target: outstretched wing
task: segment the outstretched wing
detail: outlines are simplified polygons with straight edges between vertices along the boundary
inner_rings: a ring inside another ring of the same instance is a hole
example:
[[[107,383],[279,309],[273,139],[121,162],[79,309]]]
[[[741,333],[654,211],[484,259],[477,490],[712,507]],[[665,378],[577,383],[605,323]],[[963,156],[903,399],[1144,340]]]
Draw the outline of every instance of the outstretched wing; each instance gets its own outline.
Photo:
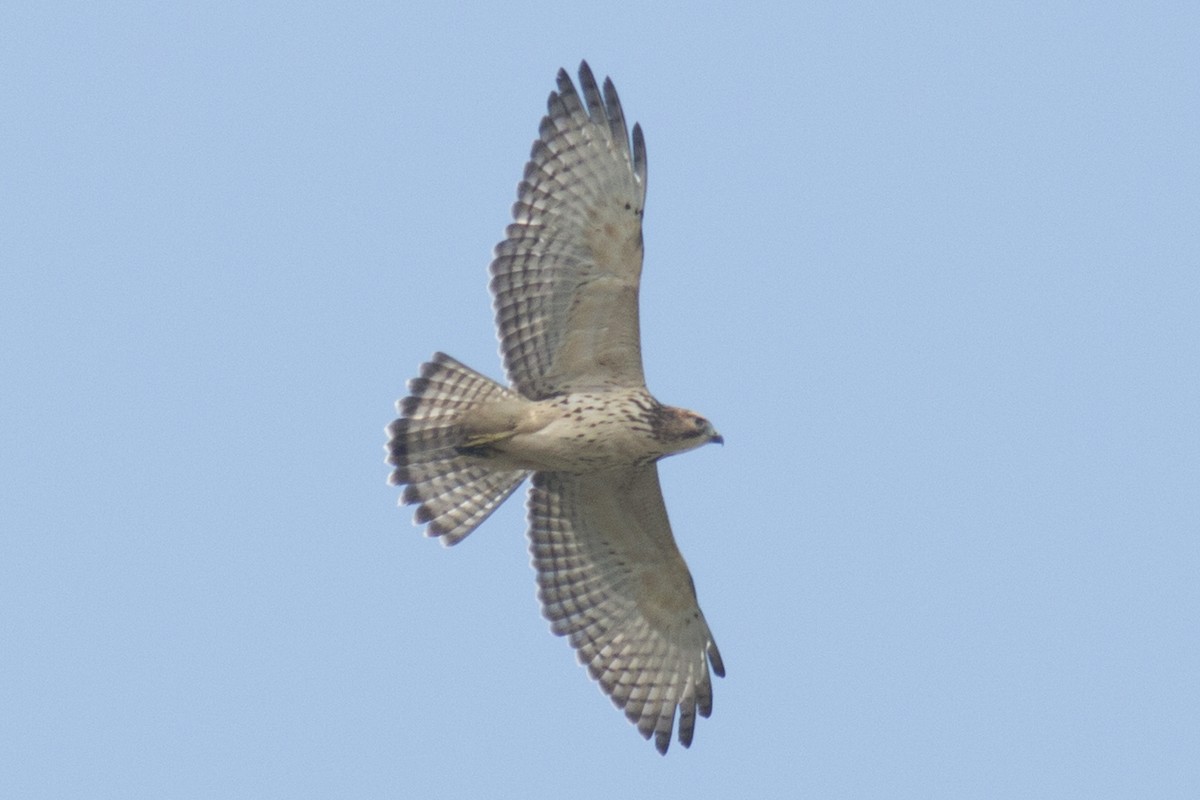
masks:
[[[639,125],[633,127],[632,146],[617,93],[610,79],[605,80],[602,94],[586,61],[579,71],[582,100],[565,71],[558,72],[556,92],[552,92],[513,209],[514,222],[506,229],[507,238],[496,247],[491,269],[495,313],[504,364],[512,385],[528,398],[541,399],[563,391],[580,388],[644,386],[638,316],[638,296],[643,250],[641,226],[646,186],[645,144]]]
[[[696,599],[693,582],[671,533],[655,464],[650,464],[619,473],[583,475],[535,472],[529,499],[531,551],[538,578],[540,601],[555,633],[567,636],[591,675],[647,739],[653,734],[657,749],[665,754],[671,739],[676,709],[679,713],[679,741],[685,747],[691,744],[697,712],[706,718],[712,711],[712,689],[709,667],[719,676],[725,675],[721,657]]]

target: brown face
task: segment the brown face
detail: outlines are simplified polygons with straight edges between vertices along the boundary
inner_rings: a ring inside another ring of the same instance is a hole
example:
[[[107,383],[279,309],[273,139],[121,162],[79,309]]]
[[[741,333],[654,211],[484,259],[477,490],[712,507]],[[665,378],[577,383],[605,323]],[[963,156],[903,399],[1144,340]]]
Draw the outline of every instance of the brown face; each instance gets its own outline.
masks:
[[[697,446],[709,442],[723,443],[723,439],[715,430],[709,421],[700,415],[685,409],[675,408],[664,408],[660,430],[663,438],[681,443],[691,443],[691,446]]]

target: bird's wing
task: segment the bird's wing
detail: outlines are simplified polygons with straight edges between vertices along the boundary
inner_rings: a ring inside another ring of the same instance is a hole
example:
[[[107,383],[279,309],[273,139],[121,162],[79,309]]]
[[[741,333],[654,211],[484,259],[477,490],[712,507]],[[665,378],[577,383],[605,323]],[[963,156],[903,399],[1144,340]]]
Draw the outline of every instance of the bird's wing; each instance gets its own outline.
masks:
[[[506,229],[506,239],[497,245],[491,268],[491,286],[502,355],[510,381],[526,397],[538,399],[575,388],[644,387],[638,315],[638,294],[643,253],[642,220],[646,186],[646,160],[644,140],[639,125],[633,127],[632,146],[617,93],[610,79],[605,80],[602,93],[585,61],[580,67],[581,99],[565,70],[560,71],[528,163],[513,208],[514,222]]]
[[[567,636],[591,675],[647,739],[653,734],[658,751],[665,753],[671,739],[676,709],[679,713],[679,741],[685,747],[691,744],[697,712],[707,718],[712,710],[712,688],[709,667],[719,676],[725,675],[721,657],[696,599],[693,581],[672,536],[655,463],[620,472],[579,475],[551,472],[535,472],[529,498],[531,548],[543,611],[557,634]]]

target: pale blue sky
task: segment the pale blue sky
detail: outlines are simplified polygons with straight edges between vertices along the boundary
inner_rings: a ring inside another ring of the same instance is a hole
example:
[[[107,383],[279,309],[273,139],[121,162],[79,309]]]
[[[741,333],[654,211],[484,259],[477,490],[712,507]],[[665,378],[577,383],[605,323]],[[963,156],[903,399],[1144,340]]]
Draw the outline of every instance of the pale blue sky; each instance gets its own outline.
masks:
[[[25,798],[457,797],[1192,798],[1200,795],[1200,64],[1195,3],[655,4],[318,5],[4,4],[0,11],[0,445],[0,794]],[[417,365],[437,349],[500,377],[485,273],[557,70],[585,59],[617,83],[629,118],[643,123],[650,152],[642,331],[651,390],[711,417],[728,442],[663,462],[667,506],[728,669],[692,747],[660,758],[598,691],[538,614],[518,498],[454,550],[422,538],[386,481],[382,432]]]

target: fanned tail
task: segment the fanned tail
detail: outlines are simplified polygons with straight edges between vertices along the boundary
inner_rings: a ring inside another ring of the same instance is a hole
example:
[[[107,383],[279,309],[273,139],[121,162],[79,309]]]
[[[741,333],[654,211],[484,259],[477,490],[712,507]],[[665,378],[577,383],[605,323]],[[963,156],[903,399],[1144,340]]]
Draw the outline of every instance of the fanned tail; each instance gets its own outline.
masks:
[[[446,546],[456,544],[478,527],[520,485],[528,472],[493,468],[486,459],[471,451],[459,420],[462,412],[483,404],[519,397],[515,393],[442,353],[435,353],[431,361],[422,365],[419,376],[408,383],[409,395],[397,404],[401,417],[390,424],[387,462],[395,467],[388,481],[393,485],[406,485],[400,500],[404,504],[417,504],[414,523],[427,526],[426,535],[439,537]]]

